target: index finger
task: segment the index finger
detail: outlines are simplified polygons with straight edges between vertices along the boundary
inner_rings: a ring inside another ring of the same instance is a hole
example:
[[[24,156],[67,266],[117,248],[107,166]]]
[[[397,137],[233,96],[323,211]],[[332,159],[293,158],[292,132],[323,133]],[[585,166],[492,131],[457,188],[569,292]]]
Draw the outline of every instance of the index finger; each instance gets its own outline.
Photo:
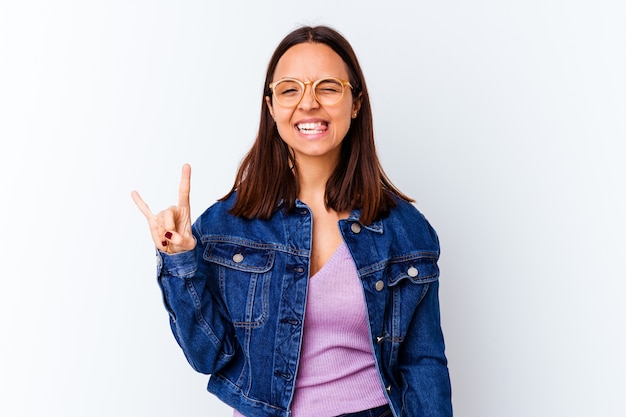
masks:
[[[190,207],[190,197],[189,199],[190,191],[190,184],[191,168],[189,164],[184,164],[182,169],[182,173],[181,178],[179,189],[179,202],[178,206],[188,208]]]
[[[144,215],[149,221],[154,215],[151,211],[147,204],[142,199],[137,191],[131,191],[131,196],[133,200],[139,209]]]

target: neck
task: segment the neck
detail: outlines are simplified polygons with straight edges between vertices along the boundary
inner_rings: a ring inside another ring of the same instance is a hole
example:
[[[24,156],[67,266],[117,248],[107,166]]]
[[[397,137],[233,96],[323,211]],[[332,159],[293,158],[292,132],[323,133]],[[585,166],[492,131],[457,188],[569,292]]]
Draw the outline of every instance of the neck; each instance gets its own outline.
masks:
[[[332,161],[328,159],[319,158],[311,160],[315,158],[308,158],[298,161],[299,184],[300,190],[298,198],[302,201],[309,205],[323,205],[327,181],[330,177],[338,161]]]

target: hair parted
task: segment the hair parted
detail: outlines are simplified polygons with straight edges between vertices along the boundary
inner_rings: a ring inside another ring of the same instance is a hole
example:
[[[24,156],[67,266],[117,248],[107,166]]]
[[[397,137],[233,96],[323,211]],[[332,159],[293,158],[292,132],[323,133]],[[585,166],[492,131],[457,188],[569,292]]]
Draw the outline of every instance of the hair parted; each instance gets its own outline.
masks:
[[[309,42],[325,44],[335,51],[347,65],[354,99],[361,95],[361,105],[358,116],[353,120],[348,132],[342,143],[340,160],[326,184],[326,206],[337,211],[361,210],[360,222],[366,225],[384,216],[396,204],[393,196],[412,202],[413,200],[402,193],[394,186],[384,172],[376,154],[371,107],[364,77],[355,53],[347,40],[335,30],[326,26],[303,26],[289,33],[278,45],[269,62],[265,80],[258,134],[253,146],[241,162],[233,187],[220,201],[224,201],[236,192],[236,200],[230,212],[240,217],[267,219],[279,208],[293,210],[299,191],[297,166],[292,153],[279,135],[265,99],[266,96],[273,97],[269,87],[279,60],[288,49],[298,44]]]

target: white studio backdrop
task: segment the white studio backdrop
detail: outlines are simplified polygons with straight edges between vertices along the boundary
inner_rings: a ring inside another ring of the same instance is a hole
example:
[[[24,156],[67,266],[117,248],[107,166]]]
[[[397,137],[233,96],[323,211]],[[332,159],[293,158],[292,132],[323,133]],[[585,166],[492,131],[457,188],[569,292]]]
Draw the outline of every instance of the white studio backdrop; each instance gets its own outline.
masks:
[[[442,245],[441,302],[457,417],[625,416],[626,382],[625,225],[626,131],[626,7],[622,1],[498,0],[421,2],[319,1],[311,4],[282,1],[0,1],[0,178],[1,182],[0,415],[9,417],[230,416],[231,410],[205,391],[207,377],[193,372],[172,337],[155,278],[154,253],[145,221],[128,196],[136,188],[155,211],[175,203],[181,164],[192,164],[192,214],[194,218],[231,187],[237,165],[256,135],[265,66],[282,36],[301,24],[329,24],[345,34],[357,51],[371,92],[379,152],[387,173],[416,203],[439,232]]]

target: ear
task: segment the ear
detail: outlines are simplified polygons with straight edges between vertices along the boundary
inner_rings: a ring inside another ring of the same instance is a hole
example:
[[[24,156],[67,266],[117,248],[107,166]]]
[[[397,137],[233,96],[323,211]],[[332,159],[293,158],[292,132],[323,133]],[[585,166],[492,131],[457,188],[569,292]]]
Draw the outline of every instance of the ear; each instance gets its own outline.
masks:
[[[356,118],[361,107],[362,99],[362,93],[358,93],[360,94],[353,100],[352,109],[352,117],[353,119]]]
[[[273,108],[272,104],[271,99],[269,96],[265,96],[266,103],[267,105],[271,116],[275,119],[274,111]]]

